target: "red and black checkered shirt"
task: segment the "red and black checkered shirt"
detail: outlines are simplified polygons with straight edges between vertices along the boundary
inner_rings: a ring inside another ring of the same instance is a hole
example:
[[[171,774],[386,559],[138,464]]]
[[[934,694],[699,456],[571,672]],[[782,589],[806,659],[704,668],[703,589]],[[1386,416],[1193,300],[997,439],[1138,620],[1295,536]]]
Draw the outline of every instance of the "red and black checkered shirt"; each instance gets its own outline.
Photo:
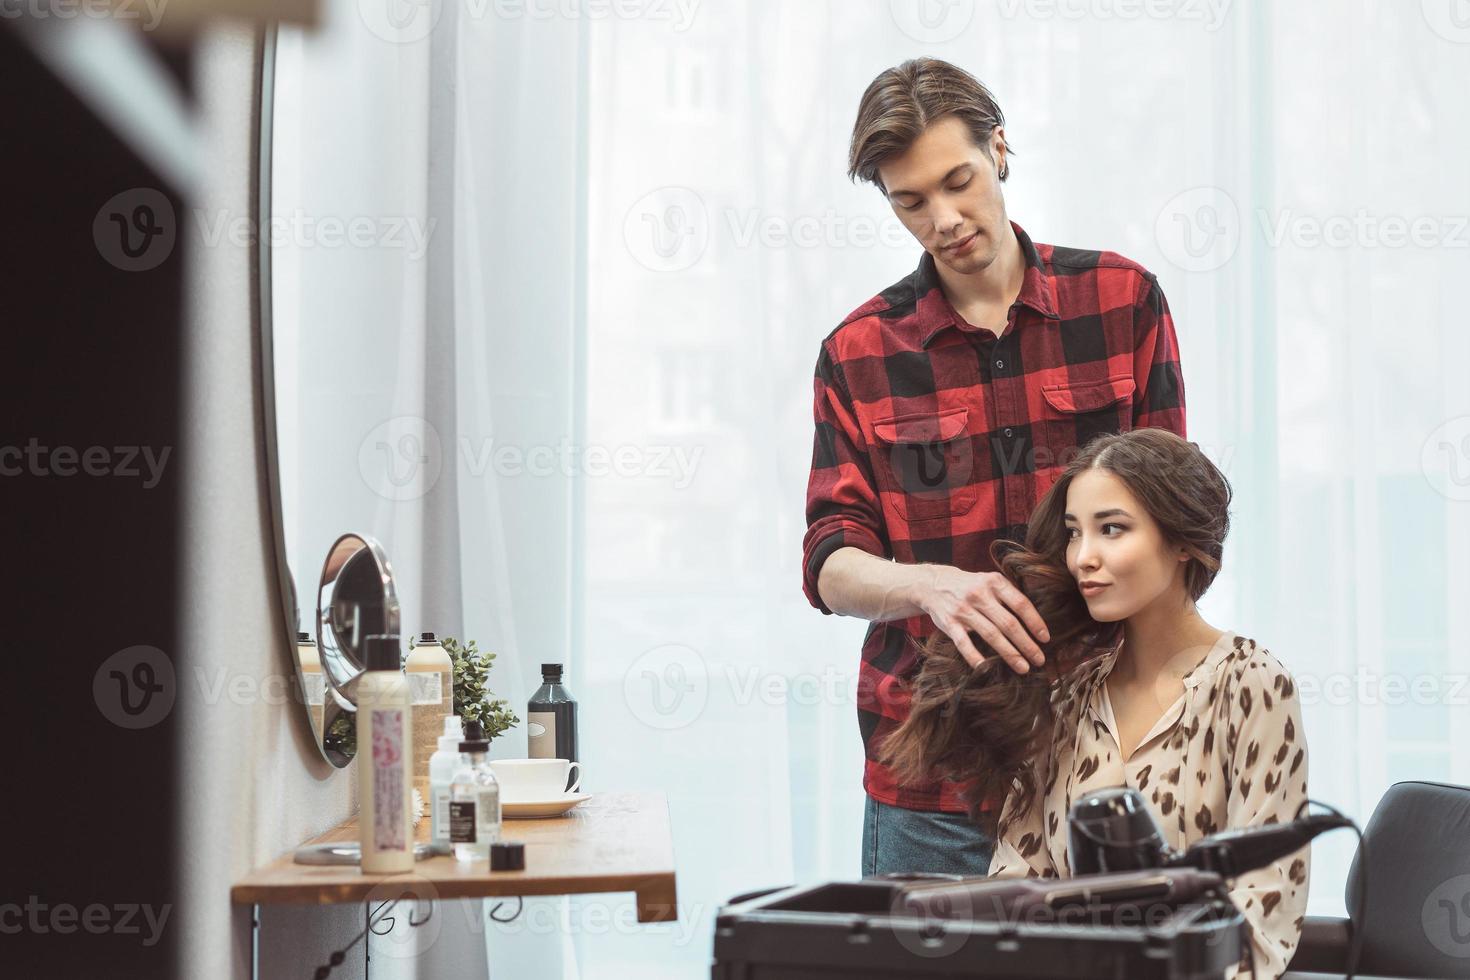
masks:
[[[823,342],[815,372],[815,439],[803,550],[804,591],[811,604],[830,615],[817,590],[818,573],[829,554],[847,545],[902,563],[939,563],[971,571],[995,571],[988,549],[997,538],[1022,540],[1032,509],[1080,447],[1099,434],[1155,426],[1185,435],[1185,403],[1177,340],[1164,294],[1155,277],[1140,265],[1113,253],[1036,244],[1012,221],[1026,262],[1023,284],[1001,336],[964,322],[942,292],[932,256],[925,252],[916,271],[854,310]],[[907,715],[910,699],[904,683],[917,667],[917,642],[935,630],[928,615],[870,625],[863,644],[858,688],[858,719],[867,757],[863,788],[878,801],[915,810],[964,811],[957,783],[945,780],[922,786],[899,786],[888,768],[875,761],[875,748]]]

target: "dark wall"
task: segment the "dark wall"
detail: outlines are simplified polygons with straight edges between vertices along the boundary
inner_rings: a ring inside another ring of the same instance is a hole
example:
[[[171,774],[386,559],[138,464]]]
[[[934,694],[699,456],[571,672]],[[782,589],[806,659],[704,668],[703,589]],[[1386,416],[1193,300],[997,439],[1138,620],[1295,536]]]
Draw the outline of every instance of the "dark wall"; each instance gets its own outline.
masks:
[[[183,212],[183,202],[30,54],[12,30],[0,28],[0,149],[6,199],[0,246],[4,380],[0,421],[0,487],[3,491],[5,608],[19,615],[2,629],[7,683],[3,718],[6,786],[0,826],[5,855],[0,873],[0,976],[168,977],[174,975],[178,949],[173,889],[174,804],[178,793],[171,669],[181,676],[188,658],[177,646],[181,378],[182,249],[148,252],[146,231]],[[186,78],[188,56],[175,51],[167,59],[177,78]],[[132,194],[103,209],[116,194],[148,188],[162,196]],[[129,248],[150,268],[129,272]],[[133,238],[124,249],[119,218]]]

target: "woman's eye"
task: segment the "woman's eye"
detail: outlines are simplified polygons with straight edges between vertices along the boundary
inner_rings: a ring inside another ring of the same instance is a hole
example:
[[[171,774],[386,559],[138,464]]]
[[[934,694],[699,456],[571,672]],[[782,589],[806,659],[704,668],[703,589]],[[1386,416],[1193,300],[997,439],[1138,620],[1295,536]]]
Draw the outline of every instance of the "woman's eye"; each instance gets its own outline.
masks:
[[[957,185],[953,185],[949,188],[953,191],[959,191],[964,189],[971,182],[968,178],[966,181]]]
[[[1110,527],[1120,532],[1127,531],[1126,526],[1114,523],[1109,523],[1102,525],[1101,531],[1106,535]],[[1069,526],[1065,529],[1065,533],[1068,540],[1074,539],[1080,533],[1078,528]]]

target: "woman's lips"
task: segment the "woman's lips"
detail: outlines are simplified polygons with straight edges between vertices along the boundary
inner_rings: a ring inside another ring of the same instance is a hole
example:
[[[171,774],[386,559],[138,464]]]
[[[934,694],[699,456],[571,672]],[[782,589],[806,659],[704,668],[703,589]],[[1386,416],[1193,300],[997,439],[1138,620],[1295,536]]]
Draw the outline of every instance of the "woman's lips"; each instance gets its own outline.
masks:
[[[1091,585],[1087,586],[1081,586],[1080,590],[1085,597],[1090,597],[1098,594],[1110,586],[1107,585]]]

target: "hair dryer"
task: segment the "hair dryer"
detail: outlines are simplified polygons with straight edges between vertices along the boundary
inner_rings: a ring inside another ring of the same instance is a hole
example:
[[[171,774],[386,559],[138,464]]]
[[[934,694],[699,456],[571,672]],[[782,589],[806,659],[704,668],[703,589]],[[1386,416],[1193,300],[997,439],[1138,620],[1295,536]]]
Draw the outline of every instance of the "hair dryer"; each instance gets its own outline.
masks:
[[[1288,822],[1226,831],[1200,839],[1181,852],[1170,848],[1140,792],[1128,787],[1114,787],[1087,793],[1074,803],[1069,816],[1070,863],[1073,875],[1080,875],[1159,868],[1193,868],[1231,878],[1259,868],[1296,851],[1325,831],[1355,825],[1342,815],[1308,815]]]

